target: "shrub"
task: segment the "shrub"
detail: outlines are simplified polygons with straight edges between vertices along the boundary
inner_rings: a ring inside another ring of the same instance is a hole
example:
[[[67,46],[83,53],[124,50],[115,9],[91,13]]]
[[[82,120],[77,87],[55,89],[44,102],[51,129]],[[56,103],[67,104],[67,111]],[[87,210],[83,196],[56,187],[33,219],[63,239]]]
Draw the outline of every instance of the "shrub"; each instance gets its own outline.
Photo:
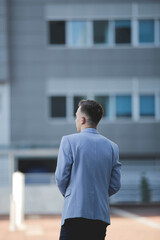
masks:
[[[149,184],[148,180],[144,174],[143,174],[141,178],[140,186],[141,192],[141,201],[145,203],[146,203],[150,202],[151,198],[151,196]]]

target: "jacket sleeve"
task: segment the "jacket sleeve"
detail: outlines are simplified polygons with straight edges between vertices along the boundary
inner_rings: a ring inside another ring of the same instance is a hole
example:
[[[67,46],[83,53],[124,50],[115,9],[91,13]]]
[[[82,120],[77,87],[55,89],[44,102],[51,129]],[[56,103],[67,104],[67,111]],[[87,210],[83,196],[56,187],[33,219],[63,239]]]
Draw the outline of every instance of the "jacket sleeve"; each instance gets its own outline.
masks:
[[[69,141],[66,136],[62,138],[59,150],[57,164],[55,175],[56,181],[56,183],[59,189],[63,196],[65,195],[66,189],[70,180],[71,171],[72,165],[72,156],[71,149]]]
[[[111,146],[113,147],[112,152],[113,150],[112,155],[113,164],[112,168],[110,181],[109,188],[109,196],[111,196],[117,192],[118,192],[121,186],[120,178],[121,178],[120,170],[121,168],[121,163],[119,161],[119,153],[118,146],[115,144]]]

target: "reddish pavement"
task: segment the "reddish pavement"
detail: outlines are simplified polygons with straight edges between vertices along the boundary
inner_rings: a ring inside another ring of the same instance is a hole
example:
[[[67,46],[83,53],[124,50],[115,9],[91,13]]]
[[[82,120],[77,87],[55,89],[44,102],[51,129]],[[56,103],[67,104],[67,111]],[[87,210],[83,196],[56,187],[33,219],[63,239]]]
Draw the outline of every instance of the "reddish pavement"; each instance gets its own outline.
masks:
[[[119,239],[128,240],[160,240],[160,206],[155,207],[124,207],[120,209],[127,212],[134,214],[138,217],[133,219],[131,218],[116,215],[115,212],[111,214],[111,226],[108,227],[107,232],[106,240],[121,240]],[[20,231],[10,232],[9,229],[9,221],[8,217],[4,217],[0,216],[0,240],[58,240],[59,236],[60,224],[60,220],[61,222],[60,216],[27,216],[25,219],[25,224],[26,228],[24,231]],[[143,221],[139,222],[138,216],[142,217]]]

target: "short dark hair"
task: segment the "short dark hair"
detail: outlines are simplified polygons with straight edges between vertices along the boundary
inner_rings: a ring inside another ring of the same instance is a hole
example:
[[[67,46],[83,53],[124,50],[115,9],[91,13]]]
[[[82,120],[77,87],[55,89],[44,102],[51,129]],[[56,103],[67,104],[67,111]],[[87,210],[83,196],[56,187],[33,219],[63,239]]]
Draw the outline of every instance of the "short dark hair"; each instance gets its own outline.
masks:
[[[98,126],[97,125],[101,119],[104,114],[104,111],[102,106],[97,101],[91,100],[81,100],[78,105],[78,106],[82,108],[81,109],[82,113],[86,114],[87,118],[88,116],[87,122],[92,125],[94,126]]]

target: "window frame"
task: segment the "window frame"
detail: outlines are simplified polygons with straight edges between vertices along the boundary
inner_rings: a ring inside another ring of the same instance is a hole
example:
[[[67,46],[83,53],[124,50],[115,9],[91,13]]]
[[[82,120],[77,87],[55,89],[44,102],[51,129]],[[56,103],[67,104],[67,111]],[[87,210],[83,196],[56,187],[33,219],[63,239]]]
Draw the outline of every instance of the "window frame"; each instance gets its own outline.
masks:
[[[110,39],[111,30],[110,32],[111,27],[110,20],[108,19],[93,19],[92,22],[92,32],[93,30],[92,34],[92,38],[93,46],[96,47],[102,47],[100,46],[105,47],[106,47],[110,45],[110,43],[111,37]],[[108,32],[108,42],[106,43],[95,43],[94,40],[94,23],[96,22],[107,22]]]
[[[60,47],[65,47],[67,44],[67,31],[66,22],[67,24],[66,20],[62,19],[49,19],[51,20],[47,20],[47,23],[48,27],[47,25],[48,29],[48,45],[53,47],[57,47],[55,48]],[[60,44],[56,43],[55,44],[50,42],[50,33],[51,35],[50,30],[50,22],[64,22],[65,24],[64,23],[65,34],[64,32],[65,38],[65,43],[58,43]]]
[[[91,29],[91,21],[90,21],[83,19],[74,19],[66,21],[66,25],[67,27],[66,31],[67,37],[68,47],[71,48],[76,49],[81,48],[79,49],[86,48],[90,47],[92,42],[91,39],[91,33],[90,35]],[[82,45],[73,45],[72,42],[72,38],[73,34],[72,29],[72,22],[75,22],[73,21],[78,22],[86,22],[86,44]]]
[[[114,42],[116,46],[132,46],[132,33],[133,35],[132,30],[132,19],[118,19],[116,20],[115,18],[114,23]],[[116,40],[116,22],[120,21],[118,22],[122,21],[120,22],[124,21],[123,22],[127,21],[125,22],[130,22],[130,42],[128,43],[117,43]]]
[[[139,105],[139,118],[140,120],[144,120],[147,119],[145,120],[149,119],[147,120],[152,119],[156,119],[156,98],[155,93],[139,93],[138,97]],[[140,98],[143,97],[148,97],[146,96],[150,97],[153,96],[154,98],[154,115],[143,115],[145,116],[141,115],[141,107]]]
[[[136,106],[134,101],[135,99],[134,93],[129,91],[130,92],[117,92],[113,93],[107,92],[106,93],[102,92],[97,92],[93,91],[92,94],[90,94],[86,92],[82,95],[85,95],[87,99],[91,99],[96,100],[96,97],[101,97],[105,96],[109,98],[109,107],[110,111],[108,117],[106,114],[101,120],[102,123],[113,122],[133,122],[152,121],[160,121],[160,92],[156,94],[152,92],[150,93],[144,93],[139,92],[136,96],[136,101],[138,105],[137,104]],[[75,121],[74,108],[74,97],[76,96],[80,96],[81,94],[78,92],[70,94],[67,95],[63,94],[52,94],[48,96],[47,97],[47,98],[59,96],[65,96],[66,98],[66,116],[64,117],[51,117],[49,113],[48,115],[48,119],[49,119],[51,123],[62,123],[64,124],[65,122],[72,123]],[[130,96],[131,98],[131,116],[126,117],[124,116],[118,117],[116,114],[116,97],[118,97],[119,96]],[[153,96],[154,98],[154,115],[152,116],[141,116],[140,111],[140,96]],[[138,111],[136,115],[135,114],[135,108],[137,108],[137,105],[139,110]],[[49,108],[48,112],[50,113],[50,100],[49,103]]]
[[[46,97],[48,97],[48,103],[49,101],[48,106],[48,118],[53,121],[62,121],[66,119],[67,117],[67,96],[64,94],[52,94]],[[51,110],[52,105],[51,98],[54,97],[65,97],[65,117],[52,117],[51,114],[52,108]]]
[[[146,47],[149,46],[147,47],[152,46],[156,46],[156,36],[155,38],[156,32],[156,28],[155,24],[156,26],[155,21],[156,21],[155,18],[154,18],[148,17],[150,18],[138,18],[137,21],[138,19],[137,27],[137,31],[138,45],[140,46],[144,46]],[[140,34],[139,36],[140,32],[140,27],[139,25],[140,21],[153,21],[154,26],[153,27],[153,32],[154,30],[153,35],[154,41],[152,42],[140,42]]]
[[[132,120],[133,118],[133,95],[129,93],[119,93],[115,95],[115,116],[117,120],[125,120],[123,119],[128,120]],[[129,116],[124,116],[126,115],[122,116],[117,116],[117,97],[130,97],[131,99],[131,115]]]
[[[82,49],[99,49],[104,48],[102,49],[115,48],[131,48],[135,47],[137,48],[160,47],[160,17],[151,16],[145,17],[137,17],[131,16],[127,18],[122,17],[112,18],[101,17],[101,18],[95,17],[97,18],[88,18],[84,17],[72,18],[68,18],[64,19],[64,18],[59,19],[53,17],[46,20],[47,30],[47,47],[51,49],[77,49],[75,50]],[[82,46],[73,46],[71,43],[71,30],[70,23],[75,20],[76,21],[86,21],[87,25],[87,44]],[[49,36],[50,36],[48,23],[52,21],[64,21],[65,23],[65,40],[66,40],[65,44],[52,44],[51,45]],[[140,43],[139,38],[139,22],[142,20],[150,21],[149,20],[153,21],[154,27],[154,42],[152,43]],[[116,37],[115,33],[116,27],[116,21],[130,21],[130,27],[131,31],[130,32],[131,36],[130,37],[130,43],[116,43],[115,39]],[[104,21],[108,22],[108,43],[94,43],[94,21]]]

